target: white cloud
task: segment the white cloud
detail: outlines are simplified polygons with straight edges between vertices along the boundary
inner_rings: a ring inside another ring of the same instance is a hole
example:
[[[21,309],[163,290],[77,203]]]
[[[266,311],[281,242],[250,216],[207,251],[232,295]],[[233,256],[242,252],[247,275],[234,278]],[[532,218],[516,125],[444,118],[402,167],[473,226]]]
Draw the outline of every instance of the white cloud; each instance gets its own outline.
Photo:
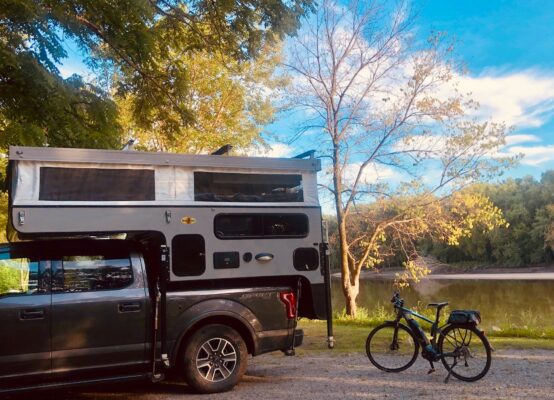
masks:
[[[380,165],[371,164],[365,167],[360,180],[362,184],[368,184],[394,180],[399,180],[399,174],[392,168]],[[353,183],[361,166],[361,163],[352,163],[347,165],[343,174],[345,182],[349,184]]]
[[[511,146],[499,153],[500,156],[507,156],[524,155],[520,162],[525,165],[536,166],[547,162],[554,161],[554,145],[543,145],[541,146]]]
[[[513,134],[515,135],[510,135],[506,136],[506,146],[511,146],[517,144],[532,142],[541,142],[541,140],[538,136],[529,134]]]
[[[508,157],[521,156],[521,164],[532,166],[538,166],[541,164],[554,161],[554,145],[550,144],[543,144],[541,138],[535,135],[527,134],[515,134],[506,136],[506,146],[493,154],[492,157]]]
[[[507,74],[497,75],[490,73],[474,77],[464,76],[458,79],[460,92],[469,92],[471,97],[480,104],[480,108],[473,113],[477,118],[490,119],[519,127],[538,127],[543,125],[554,116],[554,75],[543,74],[532,70],[528,70]]]
[[[290,146],[286,144],[279,143],[269,144],[269,149],[261,146],[256,146],[252,147],[246,151],[247,156],[260,157],[272,157],[277,158],[290,157],[294,155],[293,153],[294,149]]]

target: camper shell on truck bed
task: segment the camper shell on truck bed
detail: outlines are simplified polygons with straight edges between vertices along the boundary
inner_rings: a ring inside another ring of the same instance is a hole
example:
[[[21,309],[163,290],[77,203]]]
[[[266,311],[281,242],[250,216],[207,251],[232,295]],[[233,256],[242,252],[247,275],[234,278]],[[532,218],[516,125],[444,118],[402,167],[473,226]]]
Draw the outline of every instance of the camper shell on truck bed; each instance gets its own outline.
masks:
[[[10,216],[13,227],[22,238],[121,233],[144,240],[147,232],[169,247],[169,288],[181,289],[190,286],[244,285],[249,282],[264,283],[297,281],[303,293],[299,306],[301,315],[311,318],[325,318],[324,255],[321,212],[318,200],[316,174],[321,168],[320,161],[312,156],[308,158],[272,158],[205,155],[188,155],[146,152],[56,148],[10,147],[9,158],[10,198]]]

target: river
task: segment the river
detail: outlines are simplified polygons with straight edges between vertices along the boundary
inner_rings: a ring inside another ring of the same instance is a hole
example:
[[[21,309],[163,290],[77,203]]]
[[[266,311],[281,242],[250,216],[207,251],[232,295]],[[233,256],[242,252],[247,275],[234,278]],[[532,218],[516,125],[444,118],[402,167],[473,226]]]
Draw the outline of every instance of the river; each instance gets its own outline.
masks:
[[[401,291],[401,296],[405,299],[407,307],[425,308],[426,304],[432,302],[448,301],[451,309],[475,309],[481,311],[484,329],[491,329],[514,327],[534,327],[539,328],[554,327],[554,273],[529,274],[468,274],[458,275],[437,275],[422,280]],[[384,278],[361,279],[361,286],[357,305],[368,309],[371,314],[377,309],[384,307],[387,311],[392,309],[390,302],[394,288],[392,279]],[[335,311],[340,311],[345,307],[339,279],[333,279],[333,306]]]

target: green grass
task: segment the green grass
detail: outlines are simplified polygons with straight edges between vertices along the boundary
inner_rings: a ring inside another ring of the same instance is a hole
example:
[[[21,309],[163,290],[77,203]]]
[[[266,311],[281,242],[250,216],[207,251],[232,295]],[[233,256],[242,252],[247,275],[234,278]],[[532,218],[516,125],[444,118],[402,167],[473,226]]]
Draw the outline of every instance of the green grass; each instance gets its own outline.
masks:
[[[508,322],[498,322],[493,325],[488,325],[484,322],[481,327],[489,337],[541,339],[547,339],[554,340],[554,326],[545,326],[543,319],[525,312],[522,319],[526,321],[525,325],[519,325]],[[358,327],[371,328],[376,326],[387,320],[393,320],[395,316],[392,310],[385,309],[385,307],[379,306],[370,311],[364,308],[359,308],[356,318],[352,318],[346,315],[344,308],[341,312],[335,312],[334,317],[334,326],[340,326]],[[435,318],[434,310],[418,304],[411,309],[432,320],[436,319]],[[449,312],[448,306],[442,310],[442,316],[441,321],[445,322]],[[430,325],[424,321],[417,320],[427,332],[430,328]],[[504,321],[510,320],[507,316]]]
[[[372,328],[387,319],[394,319],[391,315],[379,309],[370,314],[365,310],[361,310],[356,319],[352,319],[341,313],[335,315],[334,324],[335,352],[365,352],[365,341]],[[507,327],[498,331],[485,332],[494,349],[554,349],[554,328],[518,327]],[[301,319],[299,323],[299,328],[303,329],[305,334],[303,345],[297,349],[299,354],[310,352],[327,350],[327,329],[325,321],[320,321]],[[431,317],[430,312],[423,312],[424,315]]]

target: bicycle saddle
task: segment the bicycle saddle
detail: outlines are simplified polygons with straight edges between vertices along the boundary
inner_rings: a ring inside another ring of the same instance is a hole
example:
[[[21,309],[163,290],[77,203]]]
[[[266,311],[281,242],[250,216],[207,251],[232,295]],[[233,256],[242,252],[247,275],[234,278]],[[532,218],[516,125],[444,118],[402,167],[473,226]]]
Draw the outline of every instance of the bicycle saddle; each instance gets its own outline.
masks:
[[[447,302],[443,302],[439,303],[430,303],[429,302],[428,307],[435,307],[439,309],[443,308],[444,307],[450,303]]]

